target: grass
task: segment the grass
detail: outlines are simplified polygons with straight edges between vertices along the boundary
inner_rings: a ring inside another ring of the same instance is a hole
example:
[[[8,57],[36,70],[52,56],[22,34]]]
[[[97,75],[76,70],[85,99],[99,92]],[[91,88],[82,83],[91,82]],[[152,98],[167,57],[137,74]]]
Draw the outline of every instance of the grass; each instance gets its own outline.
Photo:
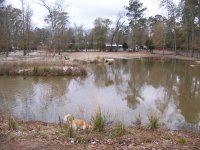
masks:
[[[188,143],[187,139],[185,138],[181,138],[180,137],[179,142],[184,145]]]
[[[93,126],[93,130],[98,131],[99,131],[99,132],[104,130],[106,120],[104,115],[103,117],[103,115],[100,107],[98,106],[94,116],[93,116],[91,121],[92,121]]]
[[[13,117],[10,117],[8,120],[8,130],[16,130],[17,128],[17,123]]]
[[[148,127],[150,130],[154,130],[159,128],[159,120],[158,116],[154,113],[150,113],[150,115],[148,117],[148,122],[149,120]]]
[[[30,62],[25,62],[21,61],[17,62],[8,62],[10,61],[6,62],[0,63],[0,75],[19,75],[38,76],[60,76],[64,75],[73,76],[83,76],[87,75],[87,72],[85,68],[79,66],[74,64],[72,65],[68,65],[69,68],[73,68],[74,69],[69,69],[66,71],[62,70],[65,65],[57,63],[49,62],[45,64],[44,63],[43,61],[37,61],[39,62],[34,61]]]
[[[125,125],[121,122],[118,122],[114,127],[112,133],[112,137],[115,137],[124,135],[126,133],[126,129]]]
[[[75,134],[73,128],[68,124],[64,124],[64,125],[61,132],[63,133],[65,138],[71,138],[75,137]]]
[[[141,125],[142,123],[140,114],[139,114],[135,116],[137,117],[136,118],[135,125],[137,128],[141,128]]]

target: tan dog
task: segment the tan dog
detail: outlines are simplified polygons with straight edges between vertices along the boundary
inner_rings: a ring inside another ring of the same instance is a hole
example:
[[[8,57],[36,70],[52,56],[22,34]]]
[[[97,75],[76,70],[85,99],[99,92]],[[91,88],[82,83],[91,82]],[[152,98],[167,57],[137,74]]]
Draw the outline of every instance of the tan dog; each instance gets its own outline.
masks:
[[[74,130],[81,129],[83,130],[88,129],[92,129],[93,128],[91,124],[84,120],[80,119],[74,119],[74,118],[71,114],[67,114],[66,116],[65,114],[63,121],[65,122],[63,123],[68,123]]]

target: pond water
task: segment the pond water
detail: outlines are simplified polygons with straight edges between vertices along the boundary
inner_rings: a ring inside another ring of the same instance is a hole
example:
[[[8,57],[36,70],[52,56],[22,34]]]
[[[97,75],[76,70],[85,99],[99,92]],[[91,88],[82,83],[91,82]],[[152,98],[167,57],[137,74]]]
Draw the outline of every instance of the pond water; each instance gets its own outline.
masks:
[[[70,113],[77,117],[83,118],[87,120],[90,120],[95,111],[97,106],[100,105],[107,119],[111,121],[121,121],[128,125],[132,125],[135,121],[136,116],[140,114],[144,125],[147,123],[149,114],[153,112],[157,114],[160,118],[161,123],[172,129],[183,129],[200,131],[200,67],[190,67],[195,62],[171,59],[163,60],[159,58],[148,58],[144,59],[124,60],[118,60],[111,66],[103,64],[91,65],[86,66],[89,72],[88,77],[78,77],[74,78],[66,77],[10,77],[0,76],[0,113],[7,113],[26,120],[38,120],[48,122],[58,122],[59,115],[62,118],[65,114]]]

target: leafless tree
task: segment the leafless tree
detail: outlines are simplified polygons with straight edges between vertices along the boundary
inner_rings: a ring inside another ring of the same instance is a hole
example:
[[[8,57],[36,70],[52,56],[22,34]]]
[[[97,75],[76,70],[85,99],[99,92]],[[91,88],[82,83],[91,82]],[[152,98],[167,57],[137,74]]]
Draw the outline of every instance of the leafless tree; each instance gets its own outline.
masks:
[[[52,6],[45,1],[47,0],[39,0],[38,3],[40,5],[44,7],[48,12],[48,14],[46,18],[45,17],[45,21],[49,24],[50,28],[51,35],[50,46],[52,49],[53,47],[54,56],[56,51],[55,46],[55,37],[56,29],[57,29],[59,24],[58,21],[58,15],[62,13],[66,13],[65,14],[66,17],[67,13],[64,8],[68,5],[65,5],[64,1],[60,0],[57,0],[54,4],[53,6]],[[64,20],[67,21],[69,20]]]
[[[113,47],[113,42],[115,37],[120,30],[123,26],[125,22],[126,21],[122,19],[124,18],[125,14],[124,14],[121,12],[120,12],[117,17],[115,24],[115,26],[112,31],[113,31],[111,37],[111,44],[110,51],[112,51]]]

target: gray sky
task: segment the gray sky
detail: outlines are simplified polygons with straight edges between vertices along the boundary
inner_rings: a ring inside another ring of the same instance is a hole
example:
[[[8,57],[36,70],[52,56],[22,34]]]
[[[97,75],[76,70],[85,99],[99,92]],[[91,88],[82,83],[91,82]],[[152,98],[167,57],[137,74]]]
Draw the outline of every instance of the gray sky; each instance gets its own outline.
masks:
[[[93,23],[94,21],[97,17],[108,18],[114,21],[118,13],[122,11],[125,11],[124,6],[128,6],[129,0],[64,0],[67,6],[68,3],[66,10],[69,14],[70,18],[70,24],[72,25],[75,23],[79,25],[83,24],[85,28],[91,28],[93,27]],[[42,27],[47,25],[44,21],[44,19],[47,14],[47,10],[41,6],[33,2],[37,2],[39,0],[24,0],[31,6],[31,10],[32,8],[34,15],[33,13],[32,23],[35,25],[33,26]],[[145,16],[150,17],[148,16],[153,16],[157,14],[161,14],[164,15],[163,10],[159,8],[159,0],[140,0],[143,4],[144,7],[147,7],[147,11],[145,12]],[[6,0],[8,4],[12,4],[14,6],[12,7],[21,8],[20,0]],[[47,4],[51,4],[56,0],[45,0],[49,3]]]

